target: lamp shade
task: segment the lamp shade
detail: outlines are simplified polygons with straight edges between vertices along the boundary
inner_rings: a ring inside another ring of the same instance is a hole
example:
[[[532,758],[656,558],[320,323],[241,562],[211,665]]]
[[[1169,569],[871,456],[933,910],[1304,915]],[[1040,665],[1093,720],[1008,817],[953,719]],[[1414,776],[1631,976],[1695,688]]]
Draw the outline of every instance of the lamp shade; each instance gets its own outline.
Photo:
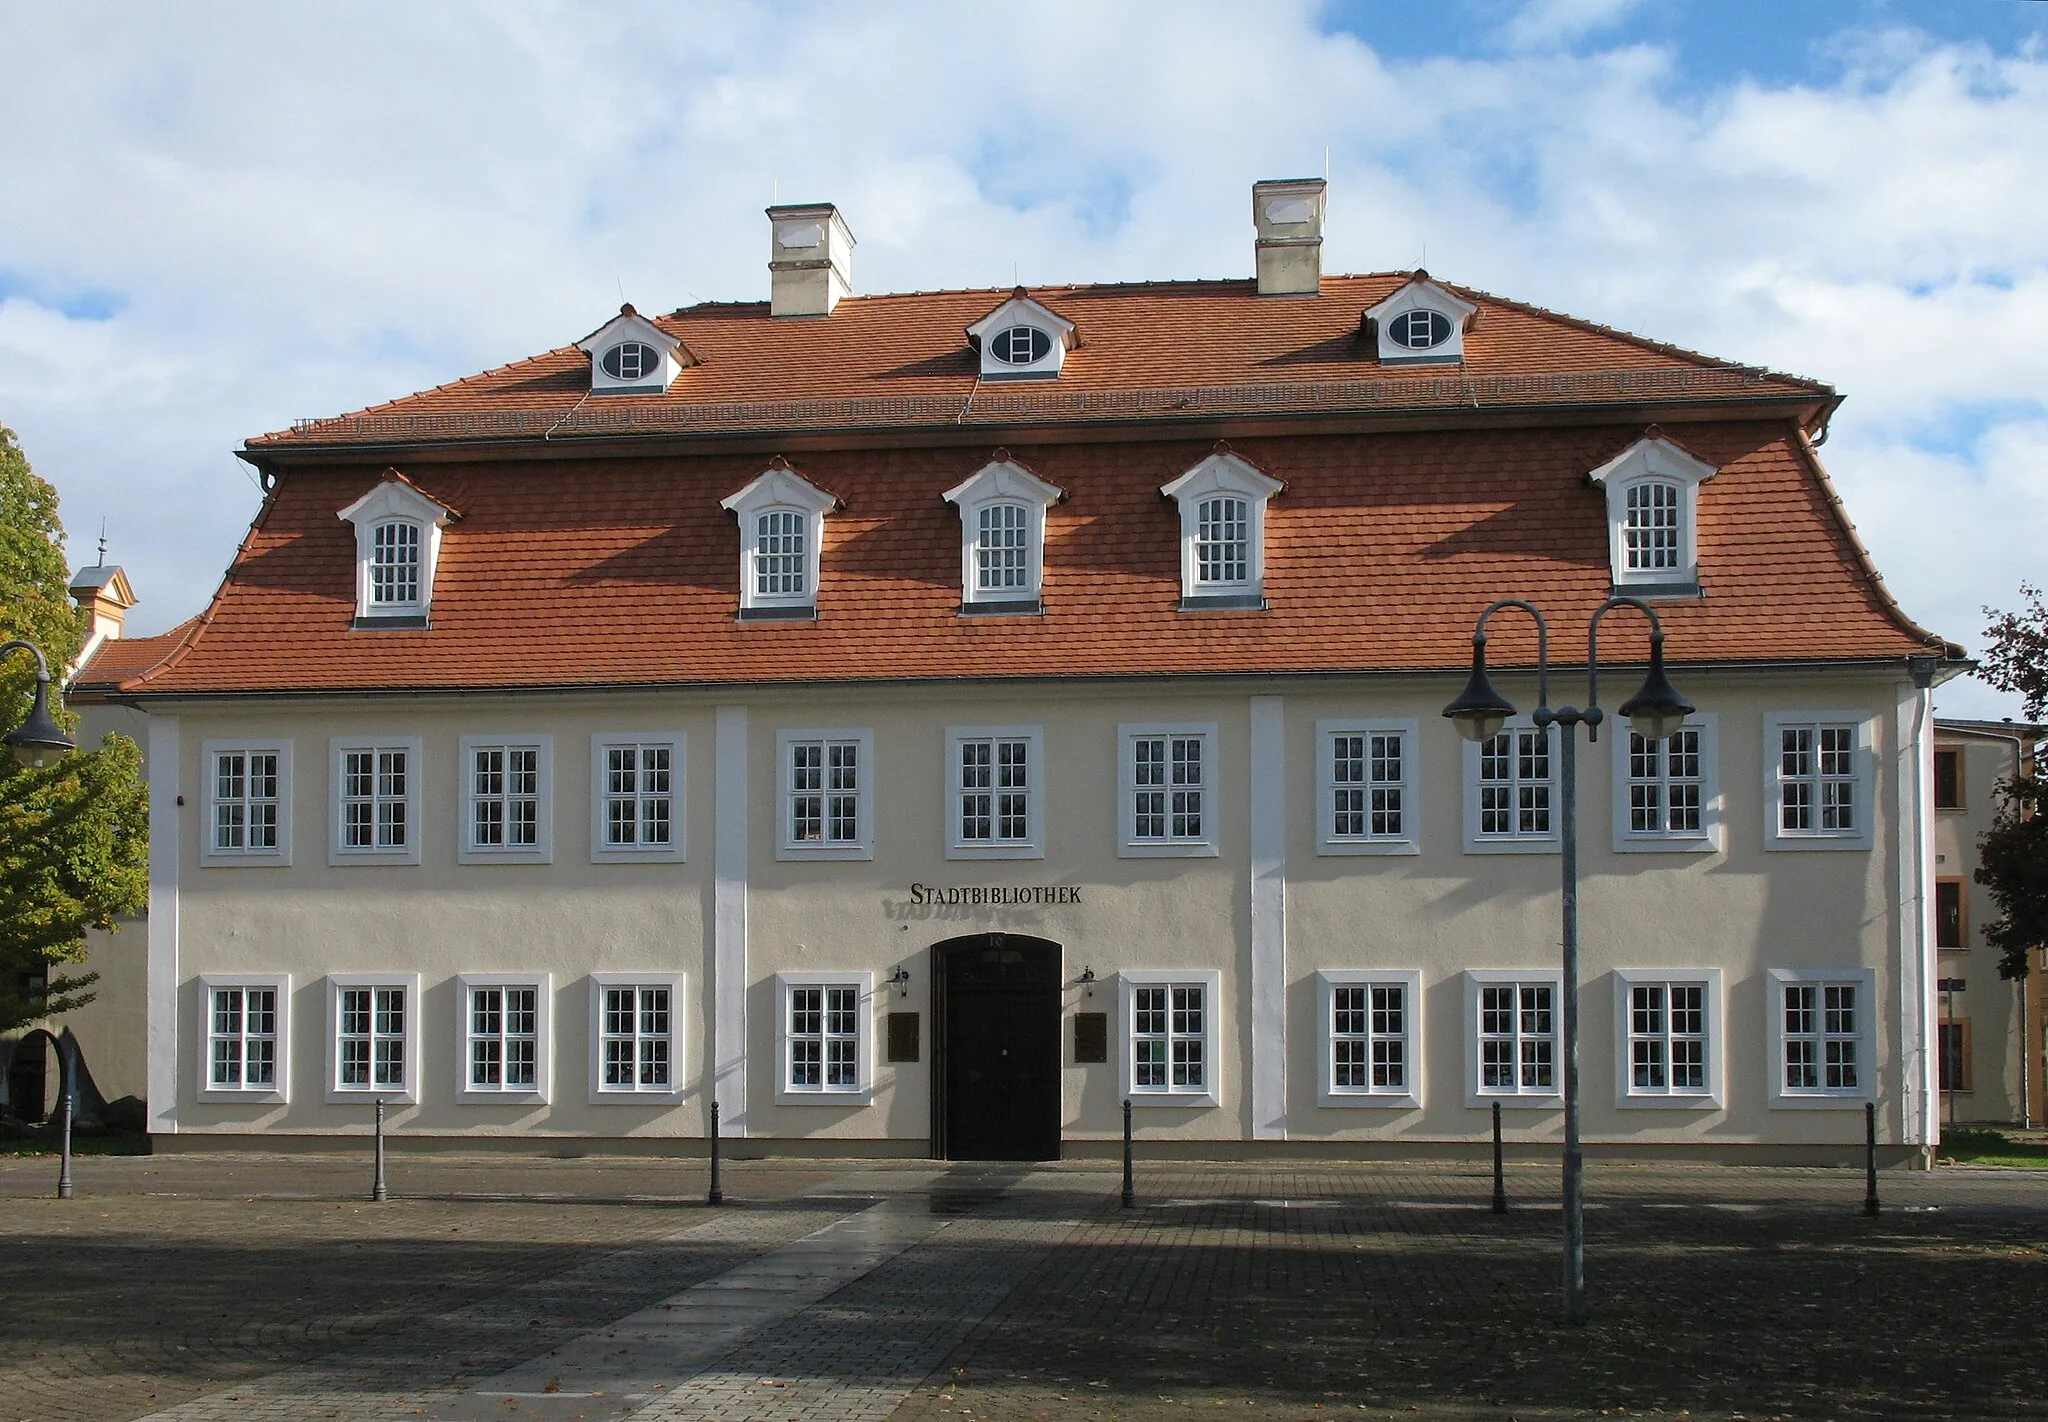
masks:
[[[0,744],[4,744],[21,764],[38,768],[75,750],[76,744],[56,723],[50,711],[47,678],[38,676],[30,713],[22,725],[0,738]]]
[[[1442,714],[1453,721],[1463,739],[1474,742],[1484,742],[1497,735],[1507,719],[1515,714],[1515,707],[1493,687],[1486,673],[1484,643],[1475,637],[1472,669],[1466,687],[1459,697],[1445,707]]]
[[[1633,729],[1646,740],[1662,742],[1681,727],[1686,717],[1696,709],[1693,705],[1685,701],[1668,680],[1664,667],[1662,633],[1652,635],[1650,664],[1645,681],[1637,693],[1619,708],[1620,714],[1628,719]]]

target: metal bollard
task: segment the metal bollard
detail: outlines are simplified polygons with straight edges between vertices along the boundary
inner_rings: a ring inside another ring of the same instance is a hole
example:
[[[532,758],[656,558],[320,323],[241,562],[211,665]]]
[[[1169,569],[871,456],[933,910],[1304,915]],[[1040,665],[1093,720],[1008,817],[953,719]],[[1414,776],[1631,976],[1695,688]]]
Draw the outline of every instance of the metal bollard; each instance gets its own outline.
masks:
[[[1877,1216],[1881,1210],[1878,1192],[1876,1103],[1866,1102],[1865,1110],[1866,1124],[1866,1191],[1862,1213],[1868,1216]]]
[[[1123,1170],[1121,1204],[1124,1209],[1133,1208],[1135,1203],[1133,1168],[1132,1102],[1127,1098],[1123,1103]]]
[[[385,1101],[381,1097],[375,1101],[374,1132],[374,1176],[371,1196],[372,1202],[384,1202],[388,1200],[386,1180],[385,1113]]]
[[[709,1146],[709,1187],[707,1193],[707,1204],[715,1206],[723,1203],[720,1162],[720,1108],[715,1099],[710,1105]]]
[[[72,1163],[72,1101],[68,1089],[60,1102],[60,1171],[57,1188],[57,1197],[61,1199],[73,1198]]]
[[[1505,1188],[1503,1155],[1501,1103],[1496,1100],[1492,1105],[1493,1184],[1492,1211],[1500,1215],[1509,1212]]]

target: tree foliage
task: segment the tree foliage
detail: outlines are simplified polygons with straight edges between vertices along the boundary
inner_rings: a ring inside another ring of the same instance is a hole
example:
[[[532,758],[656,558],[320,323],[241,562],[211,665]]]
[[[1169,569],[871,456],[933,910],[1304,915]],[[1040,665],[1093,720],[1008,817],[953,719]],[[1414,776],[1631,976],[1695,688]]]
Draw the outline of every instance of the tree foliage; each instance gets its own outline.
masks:
[[[2031,949],[2048,942],[2048,783],[2036,761],[2020,765],[2011,779],[2000,783],[2000,805],[1993,827],[1980,838],[1976,881],[1990,892],[2000,916],[1983,929],[1987,944],[1998,951],[2001,978],[2025,978]],[[1994,687],[2021,695],[2025,717],[2038,722],[2048,707],[2048,608],[2038,587],[2022,583],[2020,591],[2026,605],[2017,613],[1987,609],[1987,647],[1978,673]]]
[[[36,771],[0,755],[0,1033],[88,1001],[95,974],[63,971],[84,962],[86,929],[113,929],[118,918],[140,912],[147,900],[147,828],[139,749],[126,737],[108,736],[104,742]],[[0,426],[0,641],[27,640],[42,650],[58,683],[82,646],[83,625],[69,598],[56,490],[33,473],[12,432]],[[19,726],[29,713],[35,680],[34,658],[17,651],[0,663],[0,731]],[[65,729],[76,732],[76,716],[58,712]]]

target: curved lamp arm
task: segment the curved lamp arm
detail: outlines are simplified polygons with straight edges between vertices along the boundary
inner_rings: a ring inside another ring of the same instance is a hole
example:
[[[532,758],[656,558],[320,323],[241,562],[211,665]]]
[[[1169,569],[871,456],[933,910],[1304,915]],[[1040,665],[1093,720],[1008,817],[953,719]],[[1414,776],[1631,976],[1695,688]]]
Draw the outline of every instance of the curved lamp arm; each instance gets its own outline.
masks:
[[[50,706],[50,673],[47,660],[39,647],[25,640],[13,640],[0,647],[0,660],[19,649],[32,653],[36,663],[36,685],[29,715],[22,725],[0,737],[1,741],[23,765],[39,768],[50,760],[71,753],[77,745],[55,722]]]

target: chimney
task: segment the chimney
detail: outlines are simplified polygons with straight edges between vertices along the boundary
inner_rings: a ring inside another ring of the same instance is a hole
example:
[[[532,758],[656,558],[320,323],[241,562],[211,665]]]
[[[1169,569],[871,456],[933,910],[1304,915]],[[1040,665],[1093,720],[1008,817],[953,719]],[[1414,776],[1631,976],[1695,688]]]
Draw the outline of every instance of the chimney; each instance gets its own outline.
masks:
[[[1322,179],[1256,181],[1252,188],[1256,243],[1257,288],[1259,296],[1318,295],[1326,182]]]
[[[70,583],[68,590],[86,623],[86,639],[77,663],[82,666],[104,641],[122,637],[126,611],[138,602],[122,568],[103,564],[79,570]]]
[[[771,222],[771,314],[776,317],[826,316],[850,290],[850,255],[856,242],[833,204],[775,205],[766,210]]]

